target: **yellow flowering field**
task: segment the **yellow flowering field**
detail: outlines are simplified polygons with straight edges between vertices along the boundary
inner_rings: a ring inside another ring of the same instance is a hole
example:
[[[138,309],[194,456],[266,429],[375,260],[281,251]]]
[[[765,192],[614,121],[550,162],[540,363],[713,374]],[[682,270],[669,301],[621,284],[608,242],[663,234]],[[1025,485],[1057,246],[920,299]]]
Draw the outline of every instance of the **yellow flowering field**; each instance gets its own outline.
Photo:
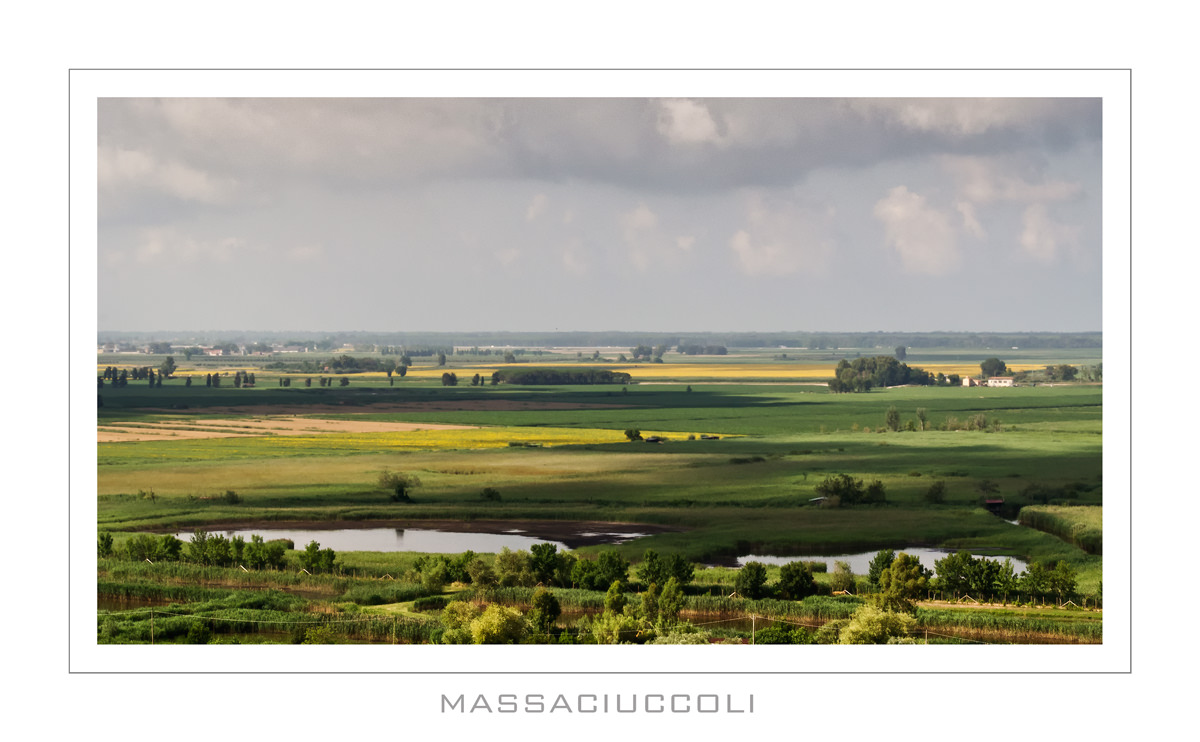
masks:
[[[267,435],[251,437],[137,441],[99,443],[98,450],[101,463],[117,463],[130,460],[167,461],[181,458],[192,461],[341,453],[382,453],[392,451],[472,450],[530,446],[539,447],[592,444],[619,443],[628,441],[623,431],[607,429],[499,426],[467,429],[378,432],[344,432],[309,435]],[[671,440],[685,440],[688,433],[642,430],[643,437],[656,435]]]

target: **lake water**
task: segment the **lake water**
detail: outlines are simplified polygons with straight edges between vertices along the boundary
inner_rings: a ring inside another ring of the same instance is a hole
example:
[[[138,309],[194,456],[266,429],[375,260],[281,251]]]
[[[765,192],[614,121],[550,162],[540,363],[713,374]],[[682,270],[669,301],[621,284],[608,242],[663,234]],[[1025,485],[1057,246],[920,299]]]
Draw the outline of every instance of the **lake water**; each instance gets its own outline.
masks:
[[[764,564],[781,565],[796,561],[810,561],[825,562],[829,571],[833,571],[835,561],[847,562],[855,575],[866,575],[869,571],[871,562],[880,550],[855,554],[795,556],[746,555],[737,558],[737,567],[743,566],[747,562],[756,561]],[[958,550],[944,550],[919,547],[909,547],[894,550],[898,553],[902,552],[917,557],[921,564],[931,571],[935,571],[935,563]],[[975,558],[984,558],[1002,563],[1006,559],[1012,559],[1015,574],[1024,571],[1027,565],[1024,561],[1014,557],[987,555],[972,553]]]
[[[296,549],[304,549],[309,542],[315,541],[323,548],[330,548],[336,551],[418,552],[456,554],[470,550],[477,553],[497,553],[506,547],[514,551],[529,551],[534,544],[547,543],[555,545],[560,552],[569,550],[567,544],[559,540],[531,536],[518,529],[497,533],[447,531],[431,529],[369,528],[346,529],[243,529],[210,531],[227,537],[240,536],[248,543],[254,534],[266,540],[291,539]],[[588,538],[590,543],[619,543],[644,535],[640,533],[586,533],[578,535]],[[187,544],[192,539],[192,531],[174,534]]]

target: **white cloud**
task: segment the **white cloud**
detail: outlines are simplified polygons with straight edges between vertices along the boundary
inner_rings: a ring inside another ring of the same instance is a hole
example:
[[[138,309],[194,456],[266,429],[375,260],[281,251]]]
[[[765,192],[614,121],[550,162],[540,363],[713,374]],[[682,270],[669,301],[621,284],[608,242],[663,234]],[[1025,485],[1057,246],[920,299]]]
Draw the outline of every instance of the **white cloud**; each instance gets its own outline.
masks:
[[[639,234],[655,228],[658,223],[658,216],[643,203],[634,209],[621,215],[620,221],[627,240],[635,238]]]
[[[786,200],[771,199],[760,193],[750,193],[744,206],[747,225],[733,234],[729,243],[743,273],[751,276],[792,274],[802,270],[822,273],[833,250],[833,242],[829,235],[833,214],[833,209],[810,206]]]
[[[1058,100],[1034,98],[867,98],[846,101],[850,108],[868,116],[881,118],[915,131],[940,133],[961,136],[979,135],[993,129],[1027,126],[1050,117],[1061,104]]]
[[[659,101],[660,108],[657,123],[657,130],[673,144],[690,145],[708,142],[721,143],[721,136],[709,110],[703,103],[685,99],[669,99]]]
[[[546,195],[542,193],[538,193],[532,199],[526,210],[526,221],[532,222],[538,218],[546,209],[548,201]]]
[[[1071,248],[1077,246],[1080,229],[1073,226],[1058,224],[1050,217],[1045,204],[1033,204],[1024,211],[1022,218],[1022,230],[1019,241],[1026,254],[1041,262],[1053,262],[1063,248]]]
[[[512,266],[521,256],[521,252],[518,248],[510,247],[494,252],[495,257],[500,264],[506,266]]]
[[[161,261],[192,262],[203,260],[226,263],[232,260],[239,252],[248,249],[246,241],[236,237],[225,237],[213,239],[200,239],[173,228],[147,228],[142,230],[134,251],[134,258],[137,262],[150,263]]]
[[[955,231],[947,214],[931,206],[923,196],[910,191],[904,186],[897,186],[889,191],[887,195],[875,204],[872,215],[884,225],[887,245],[896,250],[906,272],[933,275],[944,275],[956,269],[960,260]]]
[[[984,229],[977,219],[975,211],[974,204],[968,201],[957,201],[955,206],[962,218],[964,230],[973,237],[981,239],[986,236]]]
[[[696,238],[691,235],[681,235],[676,238],[676,244],[681,251],[690,252],[694,246]]]
[[[287,258],[295,262],[309,262],[314,261],[322,257],[324,253],[324,247],[318,244],[307,244],[290,247],[285,252]]]
[[[149,193],[164,193],[183,200],[205,203],[218,203],[226,200],[236,186],[235,182],[227,178],[219,178],[175,160],[161,160],[143,151],[102,146],[98,151],[98,186],[102,195],[119,199],[132,192]]]
[[[561,259],[564,270],[573,275],[580,276],[587,274],[590,268],[590,264],[586,258],[586,254],[581,243],[577,238],[573,238],[563,250],[561,255]]]
[[[1027,179],[1013,172],[1014,164],[1004,162],[996,158],[947,156],[940,159],[943,166],[955,179],[961,193],[968,199],[976,203],[1009,202],[1023,203],[1061,201],[1073,198],[1079,195],[1082,189],[1079,183],[1060,180],[1045,180],[1038,182]]]

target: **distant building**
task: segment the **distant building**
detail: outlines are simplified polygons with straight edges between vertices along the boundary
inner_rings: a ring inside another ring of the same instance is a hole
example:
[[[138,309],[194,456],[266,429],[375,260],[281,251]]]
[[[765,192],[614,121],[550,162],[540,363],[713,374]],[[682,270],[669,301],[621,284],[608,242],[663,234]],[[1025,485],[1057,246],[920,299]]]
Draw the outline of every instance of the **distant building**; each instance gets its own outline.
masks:
[[[981,382],[973,378],[968,376],[962,378],[962,385],[965,387],[970,387],[981,386]]]
[[[989,377],[986,384],[989,387],[1010,387],[1014,386],[1014,377],[1008,376],[1004,377]]]

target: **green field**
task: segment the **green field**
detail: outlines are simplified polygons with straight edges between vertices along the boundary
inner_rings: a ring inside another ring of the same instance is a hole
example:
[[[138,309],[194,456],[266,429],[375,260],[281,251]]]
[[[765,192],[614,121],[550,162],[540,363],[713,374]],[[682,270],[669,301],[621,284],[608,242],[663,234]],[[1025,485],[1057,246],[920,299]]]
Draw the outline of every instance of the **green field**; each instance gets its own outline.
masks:
[[[905,387],[838,395],[810,382],[745,383],[780,366],[773,354],[762,351],[721,358],[729,381],[714,381],[712,357],[697,361],[696,382],[665,384],[661,373],[648,382],[617,386],[524,387],[471,385],[465,369],[456,387],[443,386],[426,373],[389,381],[381,374],[350,375],[349,386],[313,387],[279,386],[279,376],[260,364],[254,388],[204,387],[203,376],[217,366],[182,366],[176,377],[153,389],[144,382],[100,390],[99,427],[135,432],[155,428],[236,432],[239,419],[267,427],[251,436],[143,440],[98,443],[98,526],[122,543],[132,534],[268,521],[352,522],[425,520],[600,521],[653,524],[668,530],[617,546],[584,546],[575,551],[582,557],[613,549],[635,564],[648,548],[705,565],[747,554],[831,554],[920,545],[1015,556],[1044,564],[1069,563],[1078,574],[1078,594],[1095,595],[1102,581],[1101,558],[1058,534],[1012,524],[1022,506],[1049,505],[1065,509],[1102,505],[1102,386],[1082,383],[1005,388]],[[841,475],[884,486],[883,503],[826,508],[811,502],[825,478]],[[285,415],[298,420],[474,426],[469,430],[281,433]],[[1099,363],[1098,352],[1085,349],[1011,357],[1010,364]],[[378,482],[384,470],[419,476],[409,502],[394,502]],[[913,350],[908,364],[977,362],[979,354]],[[628,428],[664,437],[662,444],[627,440]],[[253,368],[252,359],[227,359],[228,369]],[[999,516],[983,506],[985,499],[1004,501]],[[200,383],[183,387],[182,374],[199,372]],[[940,482],[944,497],[931,503],[930,487]],[[890,408],[897,412],[899,430],[887,429]],[[494,500],[480,498],[485,487],[499,492]],[[99,366],[114,365],[118,357],[98,358]]]

